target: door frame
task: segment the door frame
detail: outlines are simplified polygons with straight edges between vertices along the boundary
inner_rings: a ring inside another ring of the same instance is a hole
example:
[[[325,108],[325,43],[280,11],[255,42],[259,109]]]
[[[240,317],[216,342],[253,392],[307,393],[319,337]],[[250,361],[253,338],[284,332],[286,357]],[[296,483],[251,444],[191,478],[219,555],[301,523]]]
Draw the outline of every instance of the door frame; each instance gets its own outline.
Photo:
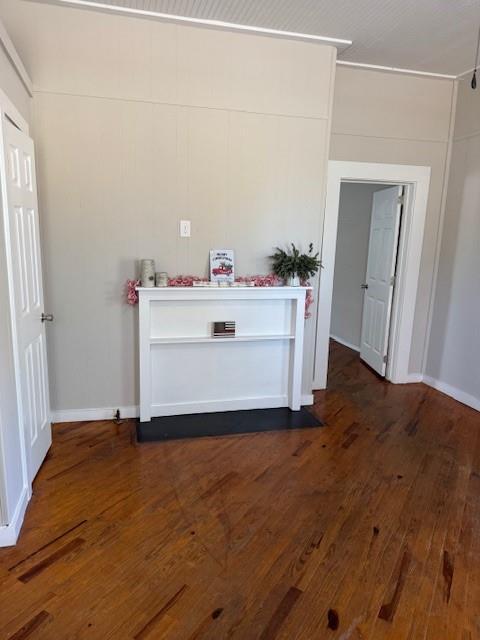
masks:
[[[320,274],[317,319],[313,389],[324,389],[327,385],[328,361],[334,273],[341,183],[346,182],[396,184],[405,185],[401,232],[399,240],[395,292],[392,309],[389,342],[389,353],[386,376],[392,383],[418,382],[421,373],[409,373],[409,364],[414,324],[414,318],[424,234],[431,168],[427,166],[341,161],[331,160],[328,165],[325,214],[321,244],[322,269]]]
[[[5,241],[5,247],[9,296],[9,309],[16,394],[16,401],[18,421],[18,426],[20,430],[21,466],[22,483],[23,487],[22,494],[13,512],[2,514],[9,521],[7,526],[0,527],[0,546],[14,544],[19,533],[25,511],[32,492],[27,465],[23,404],[21,390],[20,362],[14,297],[11,239],[8,213],[6,205],[8,201],[7,190],[7,171],[5,145],[5,118],[9,119],[21,131],[29,135],[29,125],[4,91],[0,87],[0,222],[3,226]],[[0,472],[4,479],[7,468],[7,462],[5,458],[5,448],[2,443],[4,436],[3,430],[8,426],[2,423],[0,427],[0,450]],[[6,507],[9,503],[6,486],[1,483],[1,501]]]

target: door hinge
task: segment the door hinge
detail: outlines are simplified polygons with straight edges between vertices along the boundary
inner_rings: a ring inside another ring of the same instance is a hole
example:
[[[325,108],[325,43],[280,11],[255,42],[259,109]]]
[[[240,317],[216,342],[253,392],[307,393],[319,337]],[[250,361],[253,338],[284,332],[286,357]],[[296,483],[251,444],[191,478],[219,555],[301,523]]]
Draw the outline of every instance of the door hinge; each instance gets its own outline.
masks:
[[[394,274],[393,276],[391,276],[390,282],[390,286],[394,286],[395,285],[396,277]]]
[[[397,202],[398,204],[403,205],[404,205],[405,201],[405,199],[404,195],[402,195],[398,197]]]
[[[385,354],[383,358],[383,362],[386,363],[387,363],[387,354]]]

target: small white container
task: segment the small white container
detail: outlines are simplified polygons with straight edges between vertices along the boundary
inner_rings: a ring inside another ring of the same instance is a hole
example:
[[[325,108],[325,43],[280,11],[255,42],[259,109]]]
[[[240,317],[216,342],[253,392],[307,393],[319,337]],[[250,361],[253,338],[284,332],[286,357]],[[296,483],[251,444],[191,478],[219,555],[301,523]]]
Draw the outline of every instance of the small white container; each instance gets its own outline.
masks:
[[[155,286],[158,287],[168,287],[168,274],[165,272],[157,272],[155,275]]]

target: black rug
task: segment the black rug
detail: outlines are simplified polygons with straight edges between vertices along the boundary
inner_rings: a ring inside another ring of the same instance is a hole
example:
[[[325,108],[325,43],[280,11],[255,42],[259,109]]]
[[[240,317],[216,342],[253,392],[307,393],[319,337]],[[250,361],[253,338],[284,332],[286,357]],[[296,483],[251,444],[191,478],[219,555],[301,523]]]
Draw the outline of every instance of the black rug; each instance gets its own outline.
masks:
[[[287,408],[274,408],[272,409],[259,409],[159,417],[152,418],[150,422],[137,422],[137,438],[139,442],[162,441],[166,440],[198,437],[243,434],[267,431],[284,431],[320,427],[324,425],[318,420],[305,408],[295,412]]]

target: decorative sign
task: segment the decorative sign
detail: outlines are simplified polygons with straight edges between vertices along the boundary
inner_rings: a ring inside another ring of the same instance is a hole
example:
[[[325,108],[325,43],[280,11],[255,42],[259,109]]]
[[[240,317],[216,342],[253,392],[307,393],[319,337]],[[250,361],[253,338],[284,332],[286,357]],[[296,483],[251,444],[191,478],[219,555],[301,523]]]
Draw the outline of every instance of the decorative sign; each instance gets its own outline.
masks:
[[[214,282],[234,283],[234,254],[233,250],[221,249],[214,249],[210,251],[210,280]]]
[[[231,321],[217,322],[217,321],[213,323],[214,337],[235,337],[236,324],[235,321]]]

